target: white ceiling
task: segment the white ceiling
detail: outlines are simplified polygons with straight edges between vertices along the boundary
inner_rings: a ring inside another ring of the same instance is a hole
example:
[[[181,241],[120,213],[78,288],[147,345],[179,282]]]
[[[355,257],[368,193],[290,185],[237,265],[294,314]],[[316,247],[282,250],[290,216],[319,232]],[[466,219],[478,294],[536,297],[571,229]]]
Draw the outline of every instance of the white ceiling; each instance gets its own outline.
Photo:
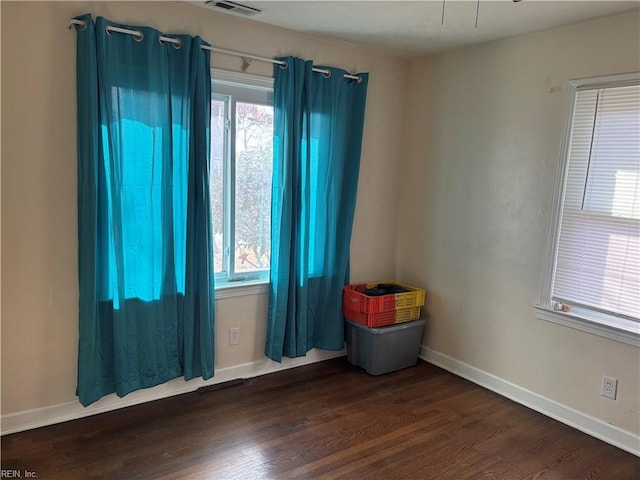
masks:
[[[311,0],[307,1],[235,0],[240,3],[261,9],[262,13],[248,18],[257,21],[309,34],[386,49],[397,54],[413,56],[545,30],[590,19],[611,15],[640,7],[640,0],[613,1],[577,0],[572,1],[524,0],[516,3],[510,0],[431,0],[397,1],[353,0],[343,1]]]

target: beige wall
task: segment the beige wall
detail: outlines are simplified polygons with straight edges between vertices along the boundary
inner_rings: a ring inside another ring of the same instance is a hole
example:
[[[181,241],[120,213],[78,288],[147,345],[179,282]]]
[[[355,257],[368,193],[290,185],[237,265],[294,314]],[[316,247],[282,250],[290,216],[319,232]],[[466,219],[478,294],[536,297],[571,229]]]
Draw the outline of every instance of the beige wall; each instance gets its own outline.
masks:
[[[429,294],[427,308],[431,315],[425,339],[427,347],[625,430],[638,434],[640,356],[637,348],[536,319],[532,305],[538,301],[552,204],[554,179],[566,103],[566,81],[570,79],[640,70],[640,24],[637,12],[447,53],[412,62],[409,80],[411,107],[408,111],[403,184],[400,190],[400,207],[398,254],[399,276],[408,282],[425,285]],[[619,379],[618,399],[614,402],[599,395],[603,373]]]
[[[66,29],[69,17],[87,12],[123,23],[150,25],[166,32],[198,34],[215,46],[267,56],[290,54],[312,59],[317,63],[370,72],[361,172],[353,239],[352,279],[361,281],[372,278],[391,278],[394,272],[396,190],[398,170],[394,164],[401,149],[408,62],[354,46],[320,40],[227,15],[216,14],[184,3],[59,3],[1,2],[2,64],[2,411],[3,415],[75,400],[77,325],[77,293],[75,33]],[[266,294],[220,299],[217,304],[216,368],[228,367],[263,359],[267,298]],[[239,58],[213,54],[213,66],[238,70],[242,62]],[[228,328],[241,327],[241,346],[228,347]],[[270,75],[271,65],[255,62],[248,72]]]

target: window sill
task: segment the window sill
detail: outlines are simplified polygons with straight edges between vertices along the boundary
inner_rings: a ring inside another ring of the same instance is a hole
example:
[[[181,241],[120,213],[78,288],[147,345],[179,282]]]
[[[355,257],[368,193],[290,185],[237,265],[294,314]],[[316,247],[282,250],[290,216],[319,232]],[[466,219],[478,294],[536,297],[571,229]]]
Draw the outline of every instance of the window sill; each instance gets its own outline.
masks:
[[[537,318],[543,320],[562,325],[606,338],[636,347],[640,347],[640,324],[633,321],[605,315],[601,315],[582,309],[575,308],[569,312],[556,311],[549,307],[538,305],[534,305]]]
[[[219,299],[244,296],[248,296],[262,294],[267,294],[269,291],[269,282],[264,280],[259,280],[251,283],[247,282],[240,285],[231,283],[225,283],[216,287],[215,294],[215,298]]]

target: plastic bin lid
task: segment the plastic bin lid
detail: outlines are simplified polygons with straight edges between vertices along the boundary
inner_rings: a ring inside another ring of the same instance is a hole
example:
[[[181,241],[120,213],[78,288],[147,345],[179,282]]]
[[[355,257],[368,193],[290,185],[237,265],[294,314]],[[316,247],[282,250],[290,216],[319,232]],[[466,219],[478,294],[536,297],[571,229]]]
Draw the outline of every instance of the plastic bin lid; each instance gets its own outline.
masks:
[[[426,321],[425,319],[421,319],[410,321],[402,322],[384,326],[376,327],[367,327],[361,324],[350,320],[345,318],[344,321],[350,325],[365,330],[370,333],[377,334],[383,334],[406,329],[420,327],[425,325]]]

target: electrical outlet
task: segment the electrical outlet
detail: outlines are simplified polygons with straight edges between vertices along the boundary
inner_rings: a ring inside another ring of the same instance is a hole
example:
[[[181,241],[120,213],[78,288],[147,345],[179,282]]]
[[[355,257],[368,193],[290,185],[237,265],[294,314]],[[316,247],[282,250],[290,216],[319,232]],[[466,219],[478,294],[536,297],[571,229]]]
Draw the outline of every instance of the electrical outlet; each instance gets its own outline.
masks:
[[[230,328],[229,333],[229,345],[232,346],[239,345],[240,343],[240,329],[238,328]]]
[[[617,391],[617,385],[618,381],[616,378],[605,376],[603,376],[601,392],[602,396],[610,398],[614,400],[616,399]]]

